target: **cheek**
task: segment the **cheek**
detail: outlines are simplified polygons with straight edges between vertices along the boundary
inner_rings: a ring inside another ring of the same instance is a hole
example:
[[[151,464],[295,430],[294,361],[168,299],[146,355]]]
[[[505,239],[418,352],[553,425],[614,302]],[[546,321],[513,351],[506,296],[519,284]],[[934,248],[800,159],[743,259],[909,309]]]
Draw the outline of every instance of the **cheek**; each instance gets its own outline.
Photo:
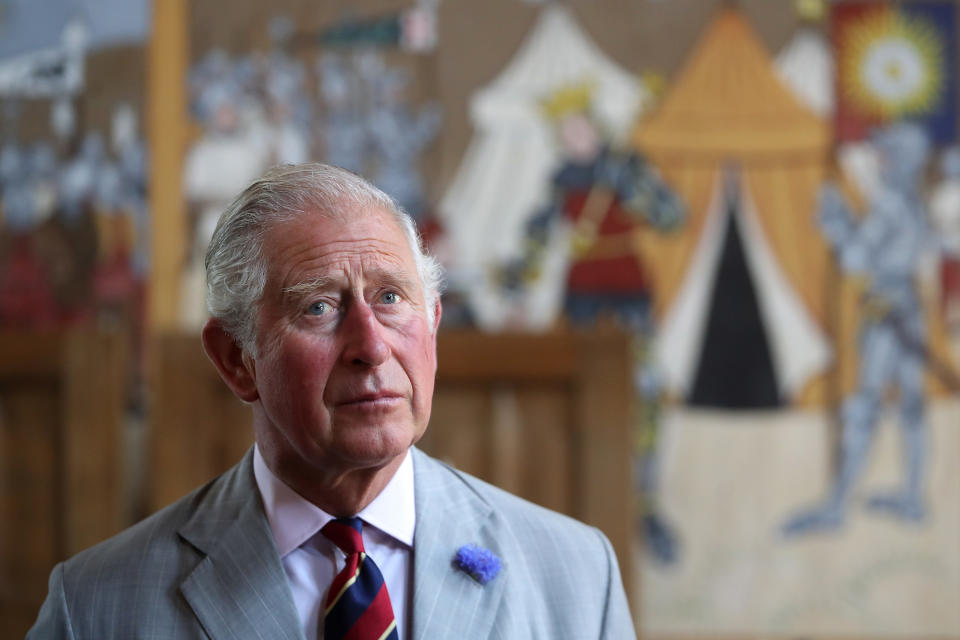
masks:
[[[329,377],[331,363],[327,348],[310,340],[287,339],[270,360],[270,365],[264,373],[271,378],[267,382],[281,398],[310,399],[314,400],[321,399]]]
[[[425,331],[416,341],[412,348],[415,358],[413,374],[415,378],[413,382],[422,398],[427,399],[432,396],[436,371],[436,350],[434,337]]]
[[[422,429],[426,428],[431,412],[435,382],[436,360],[432,341],[426,340],[416,345],[416,360],[407,370],[413,393],[411,404],[413,422]]]

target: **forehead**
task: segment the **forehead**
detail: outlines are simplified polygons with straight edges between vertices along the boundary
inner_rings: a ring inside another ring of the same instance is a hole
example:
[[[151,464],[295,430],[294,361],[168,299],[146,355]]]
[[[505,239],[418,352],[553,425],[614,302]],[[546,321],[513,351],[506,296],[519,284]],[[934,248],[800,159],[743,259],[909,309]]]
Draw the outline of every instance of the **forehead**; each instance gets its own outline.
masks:
[[[384,267],[410,271],[411,275],[416,271],[412,250],[400,223],[391,212],[375,207],[355,207],[332,215],[315,212],[308,212],[292,220],[279,223],[267,232],[264,249],[270,275],[285,280],[325,274],[332,270],[349,270],[374,264]]]

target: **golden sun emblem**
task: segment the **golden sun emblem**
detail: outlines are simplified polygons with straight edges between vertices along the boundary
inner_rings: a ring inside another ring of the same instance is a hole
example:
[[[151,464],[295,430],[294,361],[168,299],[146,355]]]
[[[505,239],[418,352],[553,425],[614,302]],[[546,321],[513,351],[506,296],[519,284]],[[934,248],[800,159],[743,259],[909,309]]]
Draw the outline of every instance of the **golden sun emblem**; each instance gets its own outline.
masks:
[[[840,63],[844,80],[840,89],[852,105],[865,114],[883,119],[891,119],[924,113],[937,103],[944,85],[942,52],[935,28],[923,19],[888,11],[884,11],[848,27],[840,34],[843,57]]]

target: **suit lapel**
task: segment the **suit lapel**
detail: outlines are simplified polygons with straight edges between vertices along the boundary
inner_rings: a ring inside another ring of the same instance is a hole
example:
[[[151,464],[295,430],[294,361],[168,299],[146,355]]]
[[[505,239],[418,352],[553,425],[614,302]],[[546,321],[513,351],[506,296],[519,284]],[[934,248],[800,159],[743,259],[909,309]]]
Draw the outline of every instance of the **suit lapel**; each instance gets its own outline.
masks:
[[[511,569],[505,561],[501,574],[483,586],[455,566],[454,557],[461,546],[472,543],[489,550],[503,560],[507,554],[492,533],[491,525],[496,517],[490,506],[462,481],[458,475],[442,464],[414,449],[416,524],[414,548],[413,621],[413,640],[450,637],[478,640],[488,638],[501,601],[506,580],[502,574]]]
[[[196,510],[196,515],[180,531],[181,536],[206,556],[181,585],[181,592],[212,640],[235,638],[253,638],[303,640],[303,635],[287,582],[252,474],[252,457],[248,454],[241,463],[211,489]]]
[[[196,510],[196,515],[179,531],[182,538],[206,555],[181,585],[181,593],[212,640],[248,638],[303,640],[298,616],[252,474],[252,455],[248,454],[242,462],[213,486]],[[414,544],[414,570],[412,620],[412,640],[453,637],[469,640],[488,639],[503,597],[510,552],[492,533],[498,515],[451,469],[413,448],[417,520]],[[454,557],[461,546],[473,543],[492,552],[503,560],[501,574],[483,586],[455,566]]]

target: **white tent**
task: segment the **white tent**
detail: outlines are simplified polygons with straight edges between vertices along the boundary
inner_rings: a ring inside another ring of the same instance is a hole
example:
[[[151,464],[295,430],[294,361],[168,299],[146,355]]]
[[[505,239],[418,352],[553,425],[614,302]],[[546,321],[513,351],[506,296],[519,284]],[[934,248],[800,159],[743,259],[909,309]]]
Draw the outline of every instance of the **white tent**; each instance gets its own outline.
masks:
[[[822,32],[818,29],[810,26],[804,26],[799,28],[792,38],[776,57],[775,64],[777,74],[794,95],[818,115],[824,118],[830,117],[834,109],[834,63],[830,46]]]
[[[615,139],[625,136],[647,100],[638,80],[615,64],[589,39],[566,8],[554,4],[545,8],[515,57],[492,83],[477,92],[471,100],[470,115],[476,132],[455,177],[440,203],[439,216],[447,231],[447,259],[452,286],[463,290],[481,327],[490,330],[502,329],[509,321],[511,303],[504,299],[491,277],[492,269],[520,253],[526,221],[549,198],[551,175],[561,159],[549,125],[541,114],[540,101],[560,88],[589,80],[593,84],[593,111]],[[554,272],[541,279],[540,290],[531,293],[545,302],[534,306],[542,312],[528,314],[523,323],[528,327],[544,326],[553,320],[551,311],[558,308],[566,262],[556,251],[546,267]]]
[[[697,248],[674,304],[663,321],[656,347],[657,358],[666,388],[679,397],[688,397],[692,389],[705,336],[704,332],[727,224],[730,216],[726,190],[732,188],[739,196],[738,230],[750,274],[757,291],[759,310],[770,346],[773,365],[782,398],[793,398],[813,376],[823,371],[832,359],[831,349],[825,335],[807,309],[778,262],[776,252],[764,235],[763,225],[748,183],[739,175],[735,185],[726,186],[718,173]]]

